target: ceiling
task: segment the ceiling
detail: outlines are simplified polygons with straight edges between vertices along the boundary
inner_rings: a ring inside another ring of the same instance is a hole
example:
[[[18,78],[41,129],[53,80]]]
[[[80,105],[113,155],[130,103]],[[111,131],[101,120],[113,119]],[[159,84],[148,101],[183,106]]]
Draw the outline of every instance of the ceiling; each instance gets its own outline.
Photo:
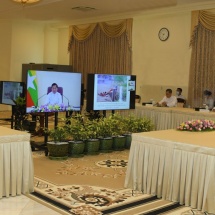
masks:
[[[97,17],[101,17],[119,14],[134,13],[147,11],[160,8],[169,7],[185,6],[189,4],[198,4],[215,3],[215,0],[42,0],[38,3],[33,4],[29,4],[23,7],[21,4],[16,3],[11,0],[1,0],[0,13],[0,19],[10,19],[39,20],[56,22],[60,21],[69,20],[74,20],[87,19]],[[82,8],[78,10],[71,9],[78,6],[83,7],[90,7],[96,9],[90,10]]]

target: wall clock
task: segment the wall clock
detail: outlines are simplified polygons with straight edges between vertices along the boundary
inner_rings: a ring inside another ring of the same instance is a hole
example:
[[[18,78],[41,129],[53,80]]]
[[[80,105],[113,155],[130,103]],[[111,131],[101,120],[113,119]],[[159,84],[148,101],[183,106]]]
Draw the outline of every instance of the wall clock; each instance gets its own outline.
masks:
[[[169,37],[169,30],[166,28],[161,28],[158,34],[159,39],[162,41],[166,41]]]

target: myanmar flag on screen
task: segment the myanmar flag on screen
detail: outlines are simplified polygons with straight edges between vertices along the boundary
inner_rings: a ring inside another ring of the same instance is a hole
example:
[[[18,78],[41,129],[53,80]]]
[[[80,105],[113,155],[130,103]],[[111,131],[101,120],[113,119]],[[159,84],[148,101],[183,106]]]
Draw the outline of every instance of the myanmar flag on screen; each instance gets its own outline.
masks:
[[[27,74],[28,75],[27,80],[27,107],[37,106],[38,104],[37,105],[38,99],[38,84],[36,76],[36,71],[34,70],[29,70]]]

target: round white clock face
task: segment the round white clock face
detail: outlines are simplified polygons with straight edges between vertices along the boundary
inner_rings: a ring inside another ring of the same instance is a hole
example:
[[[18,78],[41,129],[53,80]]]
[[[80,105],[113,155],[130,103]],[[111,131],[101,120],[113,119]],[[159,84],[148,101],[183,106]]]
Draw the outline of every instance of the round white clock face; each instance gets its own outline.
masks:
[[[166,28],[161,28],[158,34],[160,40],[162,41],[166,41],[169,37],[169,30]]]

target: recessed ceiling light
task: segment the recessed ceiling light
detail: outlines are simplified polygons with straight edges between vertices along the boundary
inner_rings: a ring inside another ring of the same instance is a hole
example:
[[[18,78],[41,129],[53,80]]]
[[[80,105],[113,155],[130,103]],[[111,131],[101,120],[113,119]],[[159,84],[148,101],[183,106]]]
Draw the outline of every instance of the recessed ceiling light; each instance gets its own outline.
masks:
[[[96,9],[92,7],[82,6],[76,6],[78,7],[73,7],[72,10],[77,10],[85,12],[86,11],[96,10]]]
[[[12,0],[15,2],[23,4],[29,4],[38,2],[41,0]]]

